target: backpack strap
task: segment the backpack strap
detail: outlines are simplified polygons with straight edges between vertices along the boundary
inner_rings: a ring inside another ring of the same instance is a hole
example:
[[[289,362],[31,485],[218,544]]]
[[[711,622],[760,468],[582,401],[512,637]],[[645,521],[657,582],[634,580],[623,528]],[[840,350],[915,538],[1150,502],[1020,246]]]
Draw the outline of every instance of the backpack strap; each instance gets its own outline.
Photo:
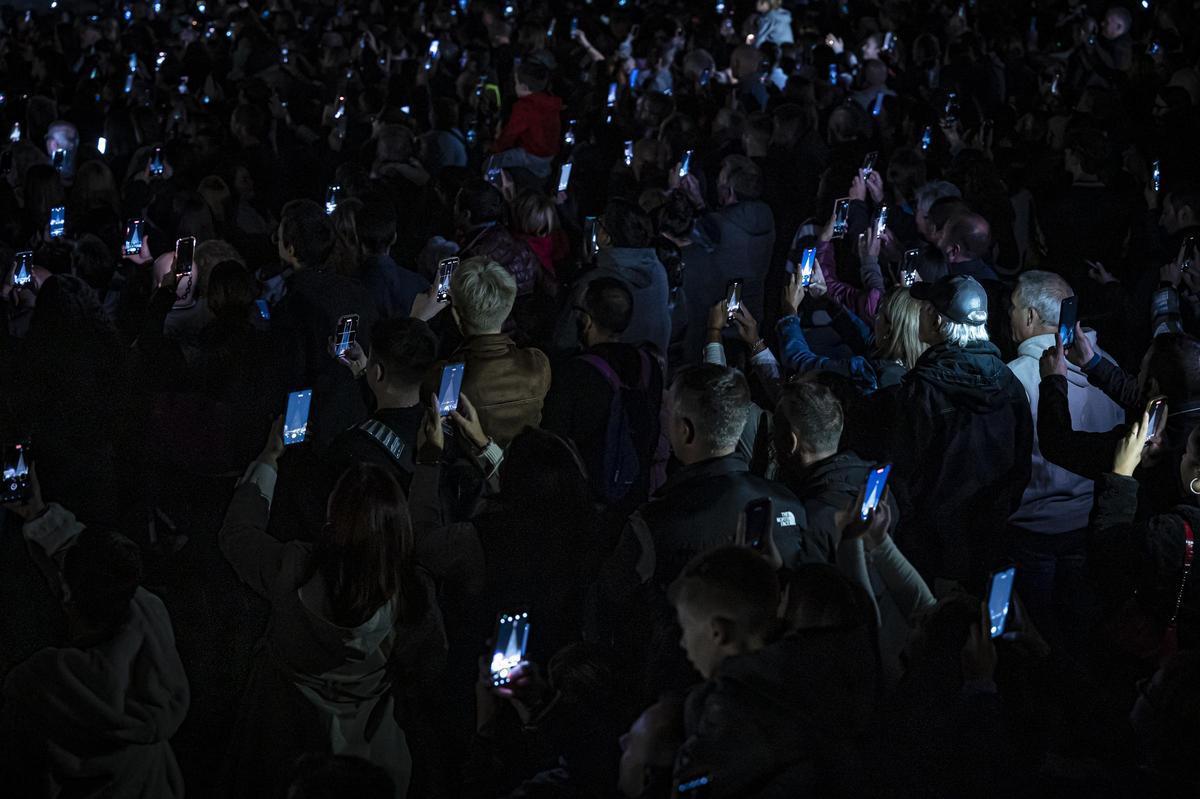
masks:
[[[411,471],[410,467],[406,462],[405,456],[406,448],[404,442],[392,429],[377,419],[368,419],[357,426],[357,429],[365,433],[377,442],[390,456],[397,466],[407,471]]]
[[[599,372],[615,391],[620,391],[623,385],[619,377],[608,361],[598,355],[590,354],[585,354],[578,357],[584,362],[589,364]]]

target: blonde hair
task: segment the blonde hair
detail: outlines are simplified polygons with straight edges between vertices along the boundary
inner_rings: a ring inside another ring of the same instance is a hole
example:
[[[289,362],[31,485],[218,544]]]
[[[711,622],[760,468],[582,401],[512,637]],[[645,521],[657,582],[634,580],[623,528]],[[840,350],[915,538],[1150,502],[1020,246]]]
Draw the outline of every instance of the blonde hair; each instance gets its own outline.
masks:
[[[973,325],[954,322],[944,317],[940,317],[939,326],[939,331],[945,342],[962,347],[974,342],[990,340],[988,332],[985,324]]]
[[[911,297],[908,288],[898,288],[886,297],[880,310],[887,318],[889,331],[886,339],[876,342],[882,359],[900,361],[907,370],[911,370],[928,346],[920,340],[919,332],[920,326],[921,303]]]
[[[499,330],[510,314],[517,292],[517,284],[512,275],[501,265],[484,257],[475,257],[464,260],[452,275],[450,289],[452,305],[457,315],[462,332],[467,336],[484,334]]]
[[[548,236],[559,227],[557,212],[554,202],[544,194],[534,191],[523,192],[516,198],[513,209],[516,232],[537,237]]]

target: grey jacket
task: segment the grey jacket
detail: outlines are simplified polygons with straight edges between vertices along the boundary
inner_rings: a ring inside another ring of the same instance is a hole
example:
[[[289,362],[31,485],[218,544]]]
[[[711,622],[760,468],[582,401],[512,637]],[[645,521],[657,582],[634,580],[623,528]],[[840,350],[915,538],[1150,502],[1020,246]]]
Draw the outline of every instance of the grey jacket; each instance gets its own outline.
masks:
[[[622,343],[638,344],[648,342],[657,348],[660,358],[665,359],[671,335],[671,314],[668,306],[669,292],[666,271],[652,248],[608,248],[599,250],[596,265],[578,278],[561,313],[555,335],[556,350],[573,351],[581,346],[576,325],[574,308],[580,306],[590,281],[603,277],[614,277],[624,282],[633,293],[633,315],[630,325],[621,338]]]
[[[1029,400],[1034,426],[1031,478],[1022,496],[1020,507],[1010,518],[1010,524],[1036,533],[1058,533],[1087,528],[1093,500],[1093,482],[1048,461],[1042,455],[1036,432],[1040,381],[1039,359],[1046,349],[1054,345],[1054,334],[1044,334],[1026,340],[1019,345],[1018,357],[1007,365],[1024,387]],[[1106,432],[1126,421],[1124,411],[1099,388],[1089,384],[1087,377],[1074,364],[1069,364],[1067,373],[1069,406],[1074,429],[1083,432]],[[1094,346],[1096,336],[1095,331],[1086,331]]]

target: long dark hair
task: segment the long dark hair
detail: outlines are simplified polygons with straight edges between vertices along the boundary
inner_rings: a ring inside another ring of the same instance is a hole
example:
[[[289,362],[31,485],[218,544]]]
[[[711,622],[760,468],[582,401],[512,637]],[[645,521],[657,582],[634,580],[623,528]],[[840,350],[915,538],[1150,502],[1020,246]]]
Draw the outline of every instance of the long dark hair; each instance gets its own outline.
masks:
[[[309,560],[308,577],[320,574],[324,581],[334,624],[345,627],[355,627],[367,621],[381,606],[394,599],[397,603],[395,617],[397,622],[412,620],[423,611],[424,597],[415,574],[412,526],[403,490],[390,469],[374,464],[359,464],[347,470],[337,482],[329,501],[328,520]]]

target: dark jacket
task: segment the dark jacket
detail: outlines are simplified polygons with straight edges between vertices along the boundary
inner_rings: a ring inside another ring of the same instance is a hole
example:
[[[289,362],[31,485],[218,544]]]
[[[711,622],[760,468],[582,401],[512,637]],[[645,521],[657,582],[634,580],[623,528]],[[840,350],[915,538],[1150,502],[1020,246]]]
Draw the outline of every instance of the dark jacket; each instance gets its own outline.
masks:
[[[708,312],[713,305],[725,297],[728,282],[736,278],[736,262],[732,259],[724,258],[711,237],[716,231],[703,224],[697,224],[693,230],[690,243],[681,248],[681,256],[684,262],[682,292],[686,300],[687,315],[680,363],[671,366],[683,366],[699,364],[703,359]]]
[[[986,340],[961,347],[942,343],[929,348],[905,377],[896,396],[896,414],[889,450],[894,466],[892,483],[902,514],[896,542],[927,579],[932,577],[983,578],[992,564],[995,546],[1008,518],[1018,505],[1031,473],[1032,419],[1024,388],[1000,358],[997,348]]]
[[[773,215],[769,206],[759,200],[748,200],[736,203],[709,214],[701,222],[709,232],[709,236],[716,245],[722,265],[722,272],[732,273],[731,279],[743,280],[742,301],[756,320],[763,320],[765,280],[771,263],[776,235]]]
[[[595,267],[580,276],[568,296],[568,301],[561,313],[555,335],[555,343],[558,350],[571,351],[579,345],[574,308],[582,305],[583,297],[591,281],[603,277],[615,278],[625,283],[633,294],[633,312],[630,324],[621,336],[621,342],[632,344],[650,343],[655,347],[660,358],[665,358],[671,337],[671,316],[669,306],[669,290],[666,272],[653,247],[641,248],[607,248],[599,250]]]
[[[1169,511],[1135,523],[1138,506],[1138,480],[1106,472],[1095,483],[1095,503],[1087,543],[1088,564],[1096,585],[1113,608],[1118,607],[1133,596],[1163,629],[1173,612],[1183,574],[1185,540],[1184,523],[1191,524],[1194,537],[1200,537],[1200,509],[1192,505],[1177,505]],[[1200,645],[1200,582],[1195,565],[1184,589],[1178,622],[1179,645],[1182,650]]]
[[[676,758],[676,778],[711,777],[709,797],[808,796],[853,795],[842,793],[857,772],[851,756],[855,736],[863,731],[874,707],[878,677],[877,661],[867,627],[798,632],[752,654],[729,658],[721,663],[714,678],[691,692],[685,708],[685,741]]]
[[[585,465],[596,497],[600,496],[606,480],[604,466],[614,392],[610,381],[591,363],[580,356],[564,361],[555,369],[543,411],[542,427],[574,442]],[[660,435],[660,414],[663,390],[663,373],[658,361],[652,355],[648,359],[650,371],[647,391],[625,391],[631,401],[623,406],[630,423],[632,441],[638,453],[641,470],[638,481],[631,490],[629,511],[648,498],[650,469]],[[583,353],[605,360],[624,386],[636,387],[641,379],[642,363],[638,347],[629,344],[607,343],[598,345]],[[636,408],[633,402],[644,397],[645,403]]]
[[[429,283],[425,278],[410,270],[402,267],[389,255],[373,255],[364,259],[361,265],[361,278],[364,285],[374,298],[379,318],[409,317],[416,295],[429,291]]]
[[[341,315],[359,314],[358,340],[365,350],[369,350],[369,331],[376,318],[375,302],[361,282],[326,269],[306,268],[296,271],[287,281],[287,293],[274,315],[273,322],[282,335],[294,341],[303,354],[302,384],[290,388],[313,388],[313,394],[309,425],[309,436],[321,450],[340,432],[366,418],[367,409],[357,385],[347,369],[328,353],[328,342]],[[280,397],[281,409],[285,398]]]
[[[663,586],[669,585],[693,557],[705,551],[732,543],[739,519],[747,502],[764,497],[772,498],[776,517],[775,542],[787,567],[793,567],[806,562],[820,562],[825,560],[817,546],[807,537],[804,506],[785,486],[749,473],[746,460],[735,454],[681,467],[637,513],[648,532],[653,553],[652,581]]]
[[[517,283],[518,298],[532,293],[540,278],[541,265],[535,253],[525,242],[515,238],[503,224],[495,223],[471,229],[463,235],[460,242],[461,248],[460,256],[465,259],[471,257],[484,257],[501,265],[511,274]]]
[[[833,563],[841,531],[834,517],[852,502],[865,485],[868,475],[876,465],[861,459],[855,452],[843,451],[794,473],[785,473],[782,479],[804,504],[807,522],[806,535],[826,562]]]

